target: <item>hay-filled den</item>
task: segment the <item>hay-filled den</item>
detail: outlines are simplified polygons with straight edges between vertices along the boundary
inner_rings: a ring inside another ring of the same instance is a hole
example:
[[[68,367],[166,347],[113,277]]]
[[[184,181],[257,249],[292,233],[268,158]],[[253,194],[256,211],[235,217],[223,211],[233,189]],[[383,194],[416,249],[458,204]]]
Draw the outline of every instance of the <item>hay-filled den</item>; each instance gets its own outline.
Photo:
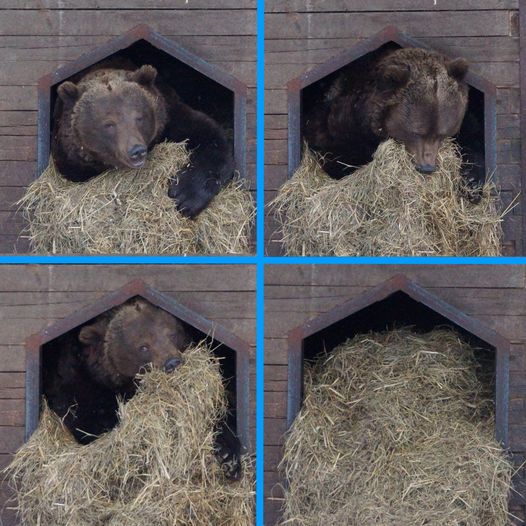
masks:
[[[288,255],[383,256],[412,256],[435,255],[460,256],[495,256],[501,254],[502,220],[506,212],[499,211],[499,198],[495,185],[487,180],[482,188],[472,189],[461,175],[462,157],[454,141],[446,141],[439,152],[437,171],[431,175],[423,175],[417,171],[410,155],[401,144],[389,139],[378,147],[372,161],[340,180],[332,179],[324,172],[316,155],[306,147],[301,164],[291,179],[284,184],[271,205],[280,226],[284,251]]]
[[[238,254],[249,253],[255,208],[250,193],[241,179],[234,180],[215,197],[209,207],[194,220],[183,217],[176,209],[173,200],[167,195],[170,178],[189,162],[189,154],[184,143],[165,142],[156,146],[148,156],[144,167],[136,170],[110,170],[82,184],[68,181],[58,173],[52,161],[42,175],[29,186],[25,195],[18,204],[23,209],[28,225],[28,235],[33,253],[56,254],[166,254],[175,255],[198,254]]]
[[[213,449],[218,421],[225,418],[227,403],[219,363],[206,343],[200,342],[185,351],[183,364],[171,375],[155,369],[142,375],[136,394],[126,403],[119,403],[119,425],[87,445],[80,445],[66,429],[58,418],[44,403],[39,428],[17,453],[7,471],[10,481],[17,495],[18,511],[23,524],[30,525],[46,524],[80,526],[135,526],[141,524],[160,525],[251,525],[253,521],[253,467],[249,456],[242,457],[242,475],[240,480],[229,480]]]
[[[482,365],[478,350],[447,328],[436,328],[426,333],[418,333],[408,328],[356,335],[320,357],[315,364],[305,369],[305,389],[303,405],[286,439],[284,457],[281,466],[288,484],[285,493],[283,525],[317,526],[321,524],[360,526],[376,524],[414,526],[428,525],[503,526],[510,523],[507,508],[513,469],[507,454],[494,438],[494,413],[491,372]]]

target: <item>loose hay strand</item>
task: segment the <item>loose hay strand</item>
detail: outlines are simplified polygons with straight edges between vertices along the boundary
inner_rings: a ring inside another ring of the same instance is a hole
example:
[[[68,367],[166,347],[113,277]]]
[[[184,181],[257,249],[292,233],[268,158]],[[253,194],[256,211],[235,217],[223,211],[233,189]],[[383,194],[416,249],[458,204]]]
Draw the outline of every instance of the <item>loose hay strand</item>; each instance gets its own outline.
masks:
[[[39,178],[29,186],[25,195],[17,204],[21,208],[28,223],[28,236],[33,252],[59,254],[235,254],[248,253],[256,207],[242,179],[235,179],[216,196],[211,203],[194,221],[178,213],[171,198],[167,194],[170,179],[191,161],[185,143],[164,143],[156,146],[149,155],[143,168],[136,170],[110,170],[84,183],[69,182],[58,173],[52,159],[49,166]]]
[[[390,139],[379,146],[371,162],[338,181],[331,178],[322,170],[319,157],[305,146],[302,162],[292,178],[283,185],[270,205],[280,226],[284,250],[287,255],[386,256],[406,255],[489,256],[499,255],[502,236],[502,219],[509,210],[498,213],[499,200],[495,185],[489,180],[482,186],[480,203],[473,204],[468,197],[475,191],[469,188],[461,174],[461,155],[453,140],[446,141],[439,152],[437,171],[430,176],[422,176],[415,168],[411,157],[402,145]]]
[[[242,478],[238,481],[228,480],[214,453],[214,442],[217,422],[225,416],[227,410],[225,394],[218,361],[203,341],[186,351],[183,364],[171,375],[155,370],[143,375],[136,395],[129,402],[119,404],[120,423],[116,428],[86,446],[78,444],[56,415],[44,403],[39,427],[26,444],[20,448],[6,472],[17,496],[19,517],[24,525],[89,526],[135,526],[146,524],[153,526],[252,526],[254,513],[253,498],[254,471],[252,459],[245,454],[242,458]]]
[[[285,492],[283,525],[318,526],[322,524],[337,524],[343,526],[422,526],[504,526],[511,523],[507,509],[513,470],[510,460],[494,437],[492,388],[480,379],[482,372],[475,358],[474,349],[449,329],[437,329],[425,334],[418,334],[408,329],[357,336],[343,343],[306,370],[304,404],[286,439],[283,459],[280,468],[289,482]]]

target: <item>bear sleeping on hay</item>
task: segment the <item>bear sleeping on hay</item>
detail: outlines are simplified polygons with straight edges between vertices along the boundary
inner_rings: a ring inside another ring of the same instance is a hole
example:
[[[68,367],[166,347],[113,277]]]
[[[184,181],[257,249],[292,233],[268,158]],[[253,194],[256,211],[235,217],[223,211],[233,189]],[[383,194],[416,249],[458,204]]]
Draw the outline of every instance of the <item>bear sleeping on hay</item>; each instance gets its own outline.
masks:
[[[285,492],[283,525],[396,526],[508,526],[512,518],[508,513],[508,501],[514,468],[508,455],[494,437],[494,412],[491,382],[477,360],[474,348],[460,339],[454,331],[441,328],[422,334],[406,328],[379,333],[360,334],[338,346],[305,370],[305,391],[303,405],[286,438],[281,468],[288,482]]]
[[[23,208],[28,224],[28,235],[33,252],[56,254],[163,254],[172,255],[201,254],[240,254],[249,252],[255,207],[249,192],[241,180],[232,180],[218,193],[207,207],[194,219],[186,217],[177,210],[167,191],[174,175],[189,163],[190,157],[186,144],[165,142],[155,146],[148,156],[143,167],[129,170],[116,169],[107,171],[85,182],[72,182],[62,176],[52,161],[47,169],[29,188],[19,204]]]
[[[38,429],[16,454],[7,472],[17,500],[16,508],[23,524],[30,526],[44,525],[69,526],[135,526],[147,524],[154,526],[252,526],[254,518],[253,462],[246,454],[240,458],[242,476],[237,480],[231,480],[216,453],[217,425],[226,415],[227,403],[218,361],[205,342],[190,346],[185,352],[182,363],[170,375],[158,368],[139,375],[137,392],[128,402],[118,401],[118,425],[87,445],[79,444],[61,420],[44,402]]]
[[[190,107],[151,65],[136,66],[128,60],[110,59],[97,64],[72,81],[63,82],[57,89],[57,100],[54,110],[51,161],[47,170],[30,187],[20,202],[29,225],[29,238],[34,252],[60,254],[235,254],[248,253],[254,208],[250,193],[240,181],[233,181],[234,163],[227,131],[209,115]]]
[[[482,187],[473,189],[461,174],[462,158],[453,141],[446,141],[437,154],[437,168],[433,174],[425,176],[416,170],[412,157],[402,145],[390,138],[379,146],[371,162],[339,180],[335,180],[325,173],[317,155],[306,149],[301,165],[291,179],[284,184],[271,205],[281,228],[283,247],[287,255],[364,256],[418,256],[433,255],[456,256],[496,256],[501,254],[502,219],[507,211],[499,213],[499,200],[494,184],[487,180]]]
[[[500,255],[501,223],[504,214],[499,211],[495,187],[486,176],[483,121],[480,114],[468,109],[469,87],[465,80],[469,65],[464,59],[452,59],[440,54],[417,48],[380,49],[351,63],[326,81],[302,113],[302,134],[305,141],[304,157],[296,173],[283,185],[273,203],[282,234],[281,242],[287,255],[387,256],[408,255],[489,256]],[[450,137],[457,137],[460,149],[452,143]]]

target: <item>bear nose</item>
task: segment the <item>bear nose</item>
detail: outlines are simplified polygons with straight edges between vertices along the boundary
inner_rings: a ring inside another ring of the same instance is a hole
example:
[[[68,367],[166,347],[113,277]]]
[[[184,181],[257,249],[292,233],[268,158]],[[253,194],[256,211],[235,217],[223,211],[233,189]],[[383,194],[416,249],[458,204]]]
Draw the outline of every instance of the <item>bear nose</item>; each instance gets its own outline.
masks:
[[[170,358],[165,362],[164,367],[164,371],[168,373],[169,373],[173,372],[176,368],[180,366],[182,362],[182,360],[178,358]]]
[[[146,156],[147,150],[146,146],[138,144],[135,145],[129,149],[128,153],[131,159],[135,161],[141,160]]]
[[[436,169],[436,166],[431,164],[421,164],[417,166],[417,169],[420,173],[428,175],[433,173]]]

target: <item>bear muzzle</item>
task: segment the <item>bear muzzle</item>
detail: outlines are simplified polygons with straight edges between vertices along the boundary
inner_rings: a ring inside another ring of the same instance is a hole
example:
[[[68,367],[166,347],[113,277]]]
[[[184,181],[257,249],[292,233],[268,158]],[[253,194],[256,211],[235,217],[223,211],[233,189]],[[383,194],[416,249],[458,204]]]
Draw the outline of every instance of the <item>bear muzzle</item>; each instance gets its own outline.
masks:
[[[136,144],[128,150],[128,155],[132,166],[138,168],[144,165],[147,153],[147,146],[140,144]]]
[[[164,367],[164,371],[167,373],[171,373],[182,364],[182,360],[179,358],[170,358],[165,362]]]
[[[430,164],[418,164],[416,167],[418,171],[419,172],[426,175],[430,175],[436,171],[436,165]]]

